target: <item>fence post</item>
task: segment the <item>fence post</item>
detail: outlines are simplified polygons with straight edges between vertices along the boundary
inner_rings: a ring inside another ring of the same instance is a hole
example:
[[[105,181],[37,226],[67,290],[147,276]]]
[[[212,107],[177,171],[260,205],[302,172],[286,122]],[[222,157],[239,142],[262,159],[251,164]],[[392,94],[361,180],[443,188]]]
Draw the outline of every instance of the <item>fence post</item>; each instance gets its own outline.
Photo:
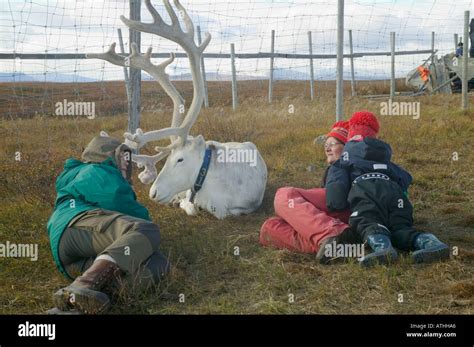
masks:
[[[459,40],[458,42],[458,34],[456,34],[458,33],[454,34],[455,49],[455,51],[456,51]]]
[[[394,98],[395,94],[396,85],[395,84],[395,32],[391,32],[390,34],[391,54],[391,72],[390,93],[390,99]]]
[[[344,111],[343,96],[343,82],[344,84],[343,75],[343,52],[344,30],[344,0],[338,0],[338,8],[337,31],[337,60],[336,83],[336,121],[342,120]]]
[[[273,56],[274,52],[275,34],[275,30],[272,30],[271,33],[271,48],[270,67],[269,85],[269,89],[268,100],[270,104],[272,102],[273,90],[273,82],[274,62],[274,58]]]
[[[128,102],[128,131],[134,134],[140,123],[140,105],[141,83],[141,70],[136,68],[130,67],[130,96]],[[141,0],[130,0],[130,19],[140,21],[140,16]],[[131,49],[132,43],[136,43],[139,53],[141,50],[140,32],[129,28],[129,49],[131,55]]]
[[[472,58],[474,58],[474,18],[471,18],[469,26],[470,31],[469,36],[470,43],[468,44],[470,45],[469,56]]]
[[[313,54],[312,47],[312,38],[311,31],[308,31],[309,52],[310,56],[310,97],[312,101],[314,98],[314,70],[312,54]]]
[[[354,64],[353,49],[352,30],[349,30],[349,39],[350,53],[350,57],[351,77],[351,90],[353,98],[355,95],[356,97],[355,85],[355,81]]]
[[[435,61],[435,33],[433,30],[431,37],[431,46],[432,54],[431,61],[433,65]]]
[[[130,84],[128,72],[127,67],[124,66],[123,68],[125,84],[127,97],[127,100],[129,100],[130,96]],[[125,54],[125,52],[123,40],[122,33],[120,28],[117,29],[118,33],[119,40],[120,52],[123,54]]]
[[[238,103],[237,94],[237,81],[236,77],[235,58],[235,48],[233,43],[231,43],[231,57],[232,77],[232,108],[234,112],[235,112]]]
[[[204,82],[204,104],[205,108],[208,108],[209,106],[208,91],[208,87],[206,77],[205,67],[204,60],[204,55],[202,55],[201,58],[201,66],[202,74]],[[201,30],[200,26],[197,26],[198,42],[199,46],[202,43]]]
[[[469,46],[469,27],[470,11],[465,11],[464,20],[464,40],[463,45],[462,68],[462,109],[465,110],[468,108],[468,68]]]

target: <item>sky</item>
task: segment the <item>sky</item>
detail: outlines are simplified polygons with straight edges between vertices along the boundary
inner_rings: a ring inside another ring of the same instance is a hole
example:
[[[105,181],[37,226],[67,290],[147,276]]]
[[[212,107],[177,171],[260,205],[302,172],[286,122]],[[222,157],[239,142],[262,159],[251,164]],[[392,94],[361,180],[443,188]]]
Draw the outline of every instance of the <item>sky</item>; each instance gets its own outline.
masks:
[[[237,53],[270,52],[271,29],[275,30],[275,51],[279,53],[308,53],[308,31],[312,32],[313,54],[336,54],[337,0],[315,0],[309,1],[291,0],[244,0],[224,1],[182,0],[195,24],[212,35],[212,40],[205,53],[230,53],[230,44],[234,42]],[[0,0],[0,53],[90,53],[103,51],[113,42],[118,41],[117,28],[122,28],[127,51],[128,47],[128,29],[119,19],[120,15],[129,16],[129,0]],[[390,51],[390,31],[396,32],[396,50],[425,50],[431,48],[431,32],[435,31],[435,48],[442,54],[450,53],[454,48],[454,33],[463,34],[464,11],[469,10],[474,14],[474,2],[470,0],[346,0],[344,9],[345,53],[349,53],[348,30],[352,29],[354,52],[371,52]],[[100,80],[123,79],[123,69],[98,60],[0,60],[0,73],[29,74],[39,74],[39,80],[46,75],[63,74],[86,77]],[[390,57],[364,57],[355,59],[356,78],[390,78]],[[237,76],[268,76],[269,59],[237,59]],[[276,75],[284,77],[290,70],[304,79],[309,73],[309,60],[275,59]],[[155,52],[182,52],[179,46],[155,35],[142,34],[142,52],[151,45]],[[427,54],[397,57],[396,74],[401,77],[427,59]],[[314,61],[316,79],[335,79],[335,60],[318,60]],[[230,59],[206,59],[206,72],[224,75],[231,74]],[[170,74],[178,76],[189,73],[187,59],[177,59],[167,70]],[[166,12],[160,0],[152,0],[153,4],[166,20]],[[142,21],[149,22],[152,18],[142,3]],[[349,76],[349,59],[344,59],[345,77]]]

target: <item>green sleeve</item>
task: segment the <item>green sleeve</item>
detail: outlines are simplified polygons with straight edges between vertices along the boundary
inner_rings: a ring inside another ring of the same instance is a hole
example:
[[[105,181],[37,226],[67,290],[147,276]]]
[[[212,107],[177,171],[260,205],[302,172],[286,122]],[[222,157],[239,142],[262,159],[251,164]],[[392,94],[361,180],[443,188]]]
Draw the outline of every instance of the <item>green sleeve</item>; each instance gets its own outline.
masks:
[[[130,185],[121,176],[118,170],[102,167],[98,163],[97,165],[91,164],[81,170],[80,174],[62,189],[74,198],[78,199],[104,209],[115,211],[143,219],[150,220],[149,214],[147,209],[136,201],[136,196]]]

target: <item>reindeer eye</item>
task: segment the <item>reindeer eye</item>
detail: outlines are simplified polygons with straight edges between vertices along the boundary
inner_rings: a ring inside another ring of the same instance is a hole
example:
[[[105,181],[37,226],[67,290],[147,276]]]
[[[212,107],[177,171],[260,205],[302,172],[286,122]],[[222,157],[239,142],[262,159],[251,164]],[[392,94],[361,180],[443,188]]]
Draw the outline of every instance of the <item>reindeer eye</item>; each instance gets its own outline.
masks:
[[[185,159],[181,158],[177,160],[178,163],[183,161]]]

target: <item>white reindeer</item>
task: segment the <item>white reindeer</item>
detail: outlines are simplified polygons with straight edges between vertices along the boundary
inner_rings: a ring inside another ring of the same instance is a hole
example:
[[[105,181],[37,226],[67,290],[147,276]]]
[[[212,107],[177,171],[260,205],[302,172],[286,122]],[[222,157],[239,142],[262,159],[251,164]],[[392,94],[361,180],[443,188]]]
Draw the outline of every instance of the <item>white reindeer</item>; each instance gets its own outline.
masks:
[[[212,38],[207,32],[201,45],[196,45],[194,39],[194,26],[188,14],[178,0],[173,1],[181,16],[185,30],[182,29],[178,17],[168,0],[162,0],[172,22],[167,25],[149,0],[144,1],[153,18],[153,24],[130,20],[121,15],[121,19],[128,27],[138,31],[155,34],[175,42],[185,50],[189,59],[193,83],[193,100],[183,120],[184,100],[171,82],[164,69],[174,60],[174,55],[159,65],[154,65],[151,61],[151,47],[144,55],[140,54],[136,46],[132,44],[132,54],[126,58],[115,54],[115,42],[106,53],[88,55],[89,58],[98,58],[120,66],[131,66],[146,71],[160,84],[173,101],[173,115],[171,127],[143,133],[141,129],[137,129],[136,134],[124,133],[125,143],[134,148],[139,149],[147,143],[169,137],[171,143],[166,147],[155,147],[157,154],[152,156],[142,155],[132,155],[132,161],[144,170],[138,175],[143,184],[153,183],[148,194],[151,199],[163,204],[178,201],[180,206],[190,215],[196,215],[198,208],[205,209],[220,219],[230,215],[239,215],[253,212],[260,206],[264,194],[267,177],[267,167],[255,145],[251,142],[239,143],[220,143],[213,141],[205,141],[201,135],[194,137],[188,135],[200,112],[204,97],[204,82],[200,65],[203,52]],[[167,157],[166,163],[157,176],[156,163]]]

